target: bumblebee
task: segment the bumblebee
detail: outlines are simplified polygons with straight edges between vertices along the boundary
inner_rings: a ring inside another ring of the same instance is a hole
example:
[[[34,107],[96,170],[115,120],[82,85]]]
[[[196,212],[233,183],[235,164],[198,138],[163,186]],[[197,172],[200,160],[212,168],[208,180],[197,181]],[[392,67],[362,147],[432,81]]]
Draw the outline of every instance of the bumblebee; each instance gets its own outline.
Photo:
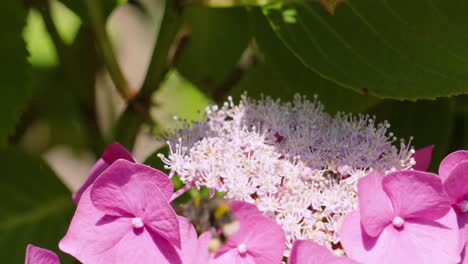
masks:
[[[196,197],[194,200],[182,206],[183,213],[193,224],[199,234],[208,231],[210,232],[212,236],[208,248],[211,253],[217,252],[219,248],[227,242],[228,238],[238,231],[239,227],[239,222],[237,221],[226,200],[219,198]]]

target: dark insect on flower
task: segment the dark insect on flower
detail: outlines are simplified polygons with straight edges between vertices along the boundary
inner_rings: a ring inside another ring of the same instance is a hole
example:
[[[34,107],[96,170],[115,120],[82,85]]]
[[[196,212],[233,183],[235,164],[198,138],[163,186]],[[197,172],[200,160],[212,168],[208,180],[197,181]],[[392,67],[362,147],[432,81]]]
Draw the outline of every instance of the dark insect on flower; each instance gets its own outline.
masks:
[[[220,247],[226,243],[228,238],[238,231],[239,227],[239,224],[225,199],[219,198],[198,197],[186,204],[182,205],[183,214],[191,221],[199,233],[202,233],[207,231],[211,232],[212,236],[208,249],[212,252],[217,252]]]

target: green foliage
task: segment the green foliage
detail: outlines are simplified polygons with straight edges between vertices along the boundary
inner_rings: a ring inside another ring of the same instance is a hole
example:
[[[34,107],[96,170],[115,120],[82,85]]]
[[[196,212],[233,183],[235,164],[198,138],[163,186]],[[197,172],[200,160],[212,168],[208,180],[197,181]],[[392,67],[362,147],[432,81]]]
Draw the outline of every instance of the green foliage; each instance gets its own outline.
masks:
[[[468,93],[468,41],[465,32],[468,22],[461,17],[468,12],[468,3],[462,0],[450,1],[439,0],[435,1],[407,1],[403,0],[387,1],[376,1],[372,0],[356,1],[350,0],[340,5],[334,15],[328,14],[317,1],[306,1],[295,4],[286,4],[279,8],[263,8],[273,28],[280,38],[309,69],[324,78],[344,87],[363,93],[368,93],[384,98],[409,99],[436,98]],[[296,9],[295,23],[284,20],[284,11]]]
[[[454,117],[455,105],[453,100],[447,99],[440,99],[433,101],[403,102],[390,101],[386,101],[370,109],[368,112],[375,115],[379,121],[388,120],[391,125],[390,131],[394,132],[397,137],[407,139],[414,136],[413,146],[417,149],[430,145],[434,145],[433,158],[431,165],[431,170],[437,173],[438,164],[449,152],[449,147],[451,146],[454,130]]]
[[[24,29],[24,38],[28,45],[29,56],[28,58],[29,62],[33,65],[46,66],[50,66],[57,65],[58,58],[51,39],[47,33],[46,29],[41,16],[38,11],[34,10],[30,10],[27,19],[26,27]]]
[[[173,70],[167,74],[166,79],[161,85],[161,87],[153,97],[153,102],[157,106],[153,108],[153,119],[158,125],[158,129],[168,133],[173,129],[175,129],[177,123],[174,119],[175,116],[182,120],[187,120],[191,121],[199,118],[205,107],[210,101],[198,88],[182,76],[175,70]],[[177,104],[174,104],[174,98],[177,98]],[[185,107],[180,107],[182,105]]]
[[[334,83],[322,78],[309,70],[284,46],[269,26],[266,20],[259,10],[254,10],[251,14],[251,19],[254,30],[254,34],[255,40],[260,50],[264,56],[264,61],[251,71],[247,73],[245,78],[237,85],[236,89],[231,94],[238,95],[244,91],[248,91],[249,95],[257,97],[261,94],[269,95],[273,97],[285,99],[291,99],[295,93],[299,93],[307,95],[311,98],[316,94],[324,105],[327,111],[333,113],[337,111],[343,111],[362,112],[379,101],[375,97],[367,95],[362,95],[339,86]]]
[[[463,96],[459,96],[456,100],[456,115],[454,131],[455,132],[452,139],[452,146],[451,144],[452,149],[456,149],[461,147],[463,149],[468,149],[468,94]]]
[[[177,67],[178,71],[197,86],[208,95],[212,96],[216,94],[216,90],[222,89],[223,82],[233,70],[240,59],[243,52],[246,48],[251,38],[247,13],[245,8],[239,7],[238,8],[220,9],[197,6],[193,6],[186,10],[185,19],[190,32],[190,36],[177,63]]]
[[[22,10],[20,1],[6,1],[0,10],[0,33],[0,41],[1,45],[0,52],[1,63],[0,66],[0,85],[1,89],[0,104],[0,147],[4,147],[10,134],[11,134],[27,102],[30,95],[30,90],[27,85],[29,65],[26,59],[27,55],[25,44],[22,37],[22,30],[25,23],[25,12]]]
[[[0,192],[2,196],[0,204],[0,254],[3,263],[23,263],[25,250],[28,243],[32,243],[38,246],[48,248],[58,253],[58,242],[65,233],[74,209],[70,193],[60,181],[52,170],[42,161],[13,148],[8,148],[0,151],[0,162],[2,166],[2,177],[0,177]],[[72,263],[70,257],[61,256],[62,263]]]

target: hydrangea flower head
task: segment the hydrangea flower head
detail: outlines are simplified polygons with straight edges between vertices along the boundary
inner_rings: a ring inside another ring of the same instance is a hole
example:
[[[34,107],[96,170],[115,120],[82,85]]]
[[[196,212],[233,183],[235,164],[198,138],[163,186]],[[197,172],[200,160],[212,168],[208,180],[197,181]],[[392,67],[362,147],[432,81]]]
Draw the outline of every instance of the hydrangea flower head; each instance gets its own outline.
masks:
[[[459,259],[459,232],[455,213],[450,207],[450,203],[438,176],[430,173],[415,171],[395,171],[383,177],[376,172],[371,173],[360,180],[358,185],[359,205],[359,210],[351,213],[345,217],[341,232],[341,241],[344,249],[349,257],[362,263],[457,263]]]
[[[352,260],[345,257],[338,257],[333,254],[330,250],[325,247],[313,242],[309,240],[298,240],[294,243],[288,262],[290,264],[358,264]]]
[[[54,252],[29,244],[26,249],[25,264],[60,264],[60,261],[58,257]]]
[[[189,124],[185,121],[168,139],[170,150],[168,157],[160,156],[172,175],[178,175],[184,183],[198,188],[203,187],[226,193],[225,198],[245,201],[254,204],[265,214],[281,225],[285,232],[287,249],[290,250],[294,241],[300,239],[310,239],[331,249],[340,242],[339,231],[343,217],[357,207],[356,181],[372,170],[378,171],[383,174],[390,171],[411,168],[414,164],[412,148],[400,140],[398,148],[394,143],[398,141],[388,130],[390,126],[388,122],[376,123],[375,118],[367,115],[353,115],[341,113],[332,116],[323,111],[323,107],[316,98],[312,101],[298,94],[292,102],[284,102],[267,97],[259,100],[253,100],[244,95],[237,106],[231,98],[221,107],[211,106],[206,109],[204,119]],[[337,254],[344,253],[337,250]]]
[[[61,250],[72,255],[80,261],[86,263],[181,263],[177,250],[181,248],[181,240],[178,219],[169,202],[173,191],[172,183],[164,173],[143,165],[133,163],[123,159],[119,159],[109,166],[82,195],[66,236],[61,240],[59,246]]]
[[[119,159],[123,159],[127,160],[131,162],[136,162],[132,156],[123,146],[116,142],[115,142],[107,146],[102,155],[100,159],[95,163],[90,172],[84,184],[80,188],[79,190],[72,195],[73,200],[76,204],[80,200],[81,196],[86,189],[97,179],[99,175],[109,167],[114,162]]]
[[[252,263],[263,264],[280,263],[282,259],[285,246],[285,237],[282,228],[273,220],[264,216],[257,210],[249,206],[244,206],[240,203],[236,202],[231,207],[240,225],[239,229],[234,235],[230,236],[226,244],[219,249],[218,252],[211,256],[209,263],[216,264],[248,264]]]

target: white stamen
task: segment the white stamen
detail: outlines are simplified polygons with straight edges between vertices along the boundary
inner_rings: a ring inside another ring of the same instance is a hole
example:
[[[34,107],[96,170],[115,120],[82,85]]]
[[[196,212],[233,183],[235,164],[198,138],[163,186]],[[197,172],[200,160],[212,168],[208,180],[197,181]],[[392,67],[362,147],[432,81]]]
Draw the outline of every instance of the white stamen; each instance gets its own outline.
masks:
[[[393,219],[392,223],[395,227],[400,228],[404,225],[405,221],[401,217],[397,216]]]
[[[246,253],[247,251],[246,245],[243,243],[241,245],[240,243],[237,247],[239,253],[242,254]]]
[[[460,210],[464,213],[468,212],[468,200],[464,200],[458,204]]]
[[[141,218],[137,217],[136,217],[132,219],[132,225],[136,228],[142,228],[144,225],[143,220]]]

